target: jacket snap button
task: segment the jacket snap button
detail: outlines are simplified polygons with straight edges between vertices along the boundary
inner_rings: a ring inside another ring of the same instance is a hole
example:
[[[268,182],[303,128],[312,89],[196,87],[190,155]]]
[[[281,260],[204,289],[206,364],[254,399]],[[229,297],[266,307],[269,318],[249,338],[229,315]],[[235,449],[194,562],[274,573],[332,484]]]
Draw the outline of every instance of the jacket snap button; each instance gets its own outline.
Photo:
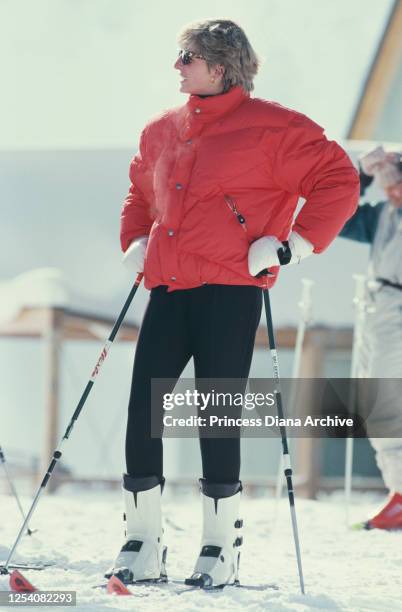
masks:
[[[191,143],[192,145],[192,140],[190,139],[189,138],[186,142],[186,144],[190,145]]]
[[[201,109],[197,107],[198,108],[195,108],[194,112],[198,114],[201,113]]]
[[[168,234],[169,236],[173,236],[174,234],[174,232],[171,228],[169,231],[168,229]]]
[[[174,281],[176,281],[176,277],[175,276],[171,276],[171,280]]]
[[[182,189],[182,184],[178,183],[176,183],[176,189],[178,190]]]

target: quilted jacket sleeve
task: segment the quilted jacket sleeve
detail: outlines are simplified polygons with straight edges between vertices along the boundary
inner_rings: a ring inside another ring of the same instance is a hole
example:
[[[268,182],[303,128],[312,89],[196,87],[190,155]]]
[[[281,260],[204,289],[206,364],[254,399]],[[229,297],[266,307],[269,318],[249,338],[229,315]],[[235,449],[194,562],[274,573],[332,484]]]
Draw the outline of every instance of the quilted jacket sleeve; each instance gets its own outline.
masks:
[[[322,128],[303,115],[297,114],[287,127],[278,148],[273,168],[273,178],[282,189],[305,198],[306,202],[297,217],[292,229],[313,244],[315,253],[320,253],[330,244],[356,209],[359,198],[359,175],[346,153],[336,142],[327,140]]]
[[[131,162],[130,167],[129,175],[131,183],[128,194],[124,201],[121,214],[120,239],[122,250],[125,252],[133,240],[138,237],[149,235],[153,220],[150,213],[150,206],[145,197],[142,188],[146,171],[145,167],[146,145],[146,128],[141,134],[139,150]]]

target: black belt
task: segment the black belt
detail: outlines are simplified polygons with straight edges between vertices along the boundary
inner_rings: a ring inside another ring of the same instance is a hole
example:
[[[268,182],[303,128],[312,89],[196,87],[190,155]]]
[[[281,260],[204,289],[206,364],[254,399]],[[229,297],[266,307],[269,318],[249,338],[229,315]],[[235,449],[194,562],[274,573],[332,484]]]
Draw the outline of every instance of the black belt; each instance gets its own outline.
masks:
[[[376,278],[376,281],[380,283],[384,286],[388,286],[402,291],[402,284],[392,282],[386,279],[380,278]]]

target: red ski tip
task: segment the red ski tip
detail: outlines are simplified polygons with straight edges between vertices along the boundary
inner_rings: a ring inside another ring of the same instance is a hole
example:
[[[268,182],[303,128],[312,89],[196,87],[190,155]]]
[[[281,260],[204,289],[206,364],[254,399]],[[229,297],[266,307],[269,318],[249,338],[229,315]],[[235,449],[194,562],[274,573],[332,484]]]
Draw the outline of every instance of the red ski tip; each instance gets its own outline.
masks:
[[[113,575],[112,575],[107,584],[107,592],[110,594],[114,594],[119,596],[128,595],[132,595],[132,593],[124,584],[120,579]]]
[[[18,570],[15,570],[11,573],[9,581],[10,587],[13,591],[23,593],[28,593],[38,591]]]

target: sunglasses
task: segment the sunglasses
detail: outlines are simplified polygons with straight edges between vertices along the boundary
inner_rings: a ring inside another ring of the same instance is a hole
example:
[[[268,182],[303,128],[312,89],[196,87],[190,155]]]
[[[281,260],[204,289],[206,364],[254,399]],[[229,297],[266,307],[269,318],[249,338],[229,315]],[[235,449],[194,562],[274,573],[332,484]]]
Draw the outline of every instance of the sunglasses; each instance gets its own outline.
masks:
[[[190,64],[195,58],[201,59],[205,60],[205,57],[192,51],[180,49],[178,55],[178,56],[183,64],[186,65]]]

